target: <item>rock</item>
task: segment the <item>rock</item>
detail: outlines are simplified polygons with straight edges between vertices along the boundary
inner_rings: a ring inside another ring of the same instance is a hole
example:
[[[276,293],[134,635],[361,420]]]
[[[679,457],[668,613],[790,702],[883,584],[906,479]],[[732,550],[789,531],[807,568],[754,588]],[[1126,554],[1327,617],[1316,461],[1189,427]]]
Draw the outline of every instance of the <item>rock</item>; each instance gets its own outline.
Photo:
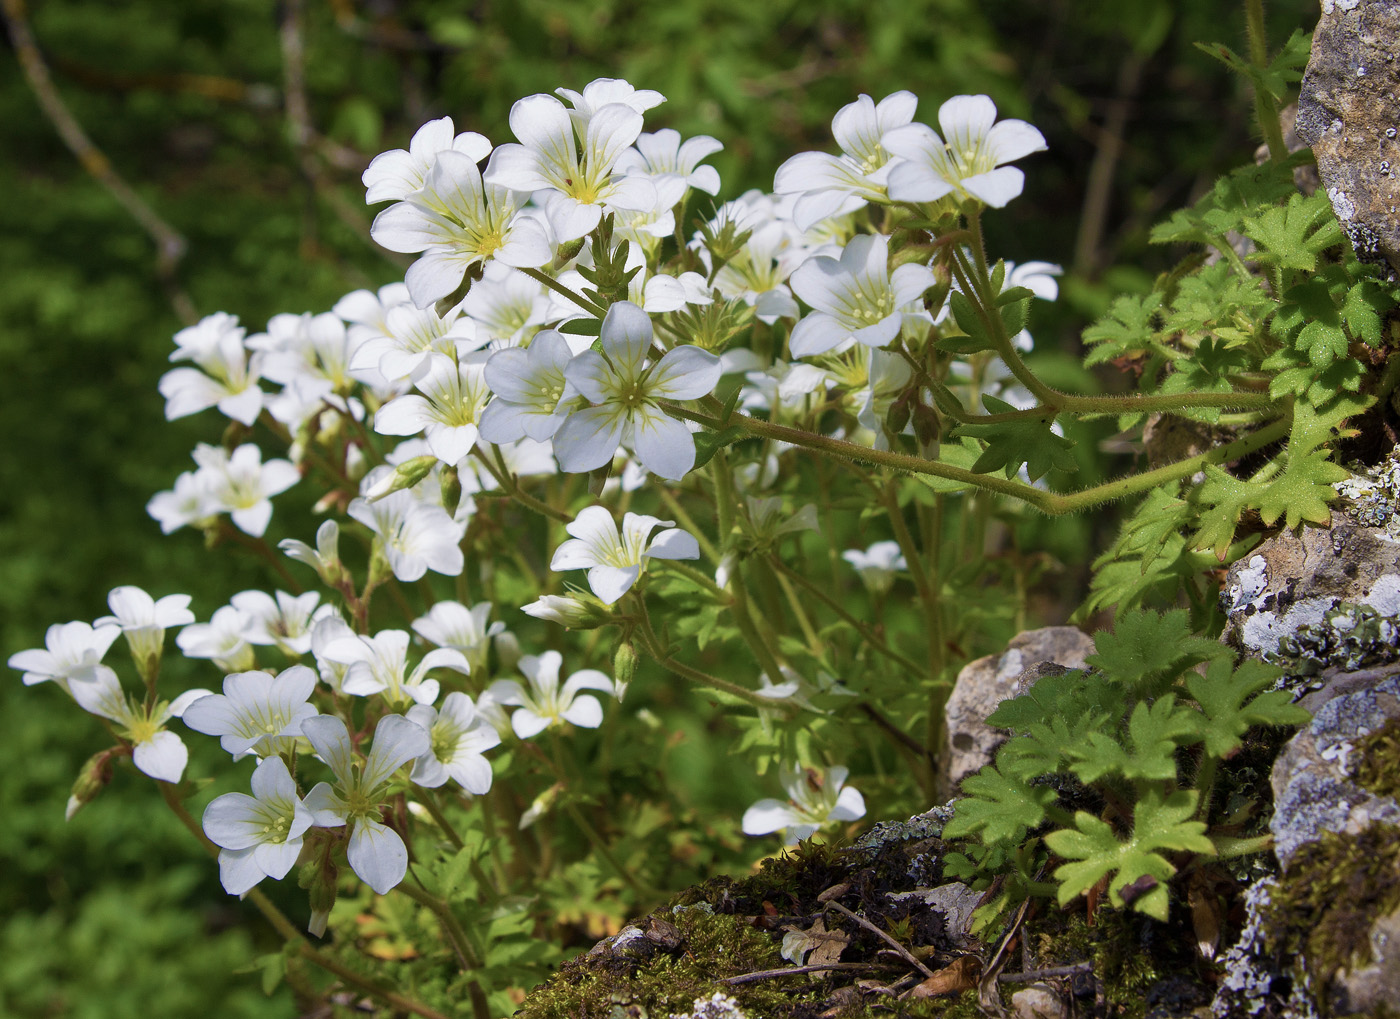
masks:
[[[1053,988],[1046,984],[1033,984],[1012,994],[1011,999],[1015,1019],[1067,1019],[1069,1012],[1068,1007],[1063,997]]]
[[[1400,101],[1400,0],[1322,0],[1322,15],[1314,34],[1311,56],[1301,86],[1297,117],[1298,136],[1314,148],[1319,174],[1337,216],[1361,260],[1388,267],[1392,280],[1400,276],[1400,187],[1396,179],[1400,164]]]
[[[1312,722],[1297,733],[1276,760],[1271,778],[1275,799],[1275,813],[1270,825],[1275,838],[1275,853],[1285,867],[1301,845],[1318,839],[1324,831],[1355,834],[1376,823],[1400,824],[1400,806],[1393,797],[1376,795],[1356,783],[1357,743],[1400,716],[1400,670],[1372,670],[1373,684],[1329,699],[1316,709]]]
[[[1305,527],[1299,535],[1287,530],[1261,544],[1254,554],[1231,567],[1221,599],[1229,620],[1223,638],[1243,652],[1279,662],[1292,674],[1315,675],[1331,664],[1354,668],[1397,658],[1395,620],[1400,617],[1400,546],[1383,527],[1363,525],[1342,512],[1334,512],[1331,529]]]
[[[939,752],[939,771],[946,795],[952,795],[963,778],[990,762],[1007,734],[985,724],[985,719],[1004,700],[1024,692],[1039,674],[1025,675],[1041,663],[1052,663],[1065,669],[1081,668],[1094,649],[1092,639],[1075,627],[1059,626],[1026,631],[1012,638],[1005,652],[975,660],[961,670],[945,708],[945,737]]]
[[[1381,1005],[1392,1007],[1400,998],[1400,912],[1393,912],[1376,920],[1371,926],[1369,940],[1373,956],[1372,962],[1359,968],[1337,974],[1330,997],[1333,1014],[1382,1014]]]

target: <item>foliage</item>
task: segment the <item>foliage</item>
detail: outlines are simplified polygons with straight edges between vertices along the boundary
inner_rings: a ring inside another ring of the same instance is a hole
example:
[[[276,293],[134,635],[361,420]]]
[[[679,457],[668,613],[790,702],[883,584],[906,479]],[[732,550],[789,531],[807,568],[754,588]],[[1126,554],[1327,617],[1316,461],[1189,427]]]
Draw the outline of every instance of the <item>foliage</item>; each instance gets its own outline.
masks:
[[[1284,188],[1287,164],[1239,172],[1154,238],[1211,245],[1222,259],[1169,272],[1149,295],[1122,296],[1086,335],[1090,365],[1137,369],[1145,400],[1101,393],[1117,383],[1047,349],[1059,318],[984,250],[1068,259],[1069,251],[1031,244],[1073,231],[1018,221],[963,201],[884,203],[841,221],[829,241],[889,237],[893,271],[921,259],[937,280],[883,365],[838,349],[809,359],[833,381],[792,408],[761,403],[759,382],[727,380],[706,400],[665,409],[698,425],[693,476],[620,494],[599,474],[534,483],[497,458],[475,469],[406,467],[392,484],[452,511],[475,495],[461,579],[394,580],[389,541],[341,512],[369,489],[354,458],[382,459],[390,447],[350,419],[289,432],[266,414],[254,429],[230,424],[221,444],[286,451],[323,491],[278,497],[277,534],[309,537],[315,513],[330,512],[347,532],[343,572],[322,572],[320,592],[367,635],[469,593],[491,600],[510,627],[463,679],[436,672],[446,689],[483,698],[530,653],[568,651],[570,672],[609,671],[618,699],[601,731],[551,732],[536,745],[504,725],[489,796],[426,794],[399,774],[372,815],[413,841],[413,871],[403,894],[373,895],[351,876],[346,834],[321,825],[307,838],[302,886],[336,938],[322,958],[273,950],[255,964],[265,987],[287,980],[303,1003],[328,992],[313,963],[342,967],[338,980],[410,990],[423,1007],[503,1012],[570,947],[612,930],[667,890],[752,860],[733,807],[786,783],[788,826],[856,817],[843,759],[877,811],[915,810],[934,786],[929,753],[950,679],[963,658],[995,646],[1025,621],[1027,590],[1090,549],[1092,523],[1039,518],[1150,493],[1100,566],[1086,611],[1190,593],[1201,625],[1214,601],[1204,571],[1248,547],[1236,525],[1325,521],[1337,442],[1376,398],[1395,293],[1348,257],[1324,203]],[[734,195],[800,148],[828,148],[826,119],[855,93],[988,91],[1014,114],[1045,98],[1012,74],[1037,32],[1000,44],[993,15],[951,0],[886,15],[865,5],[783,10],[733,4],[476,11],[421,1],[373,23],[345,3],[305,12],[311,144],[289,152],[261,81],[281,81],[271,9],[251,2],[236,21],[196,4],[174,24],[152,17],[120,74],[75,101],[100,143],[150,187],[193,244],[174,285],[260,324],[276,310],[326,309],[347,289],[392,275],[367,244],[355,181],[367,153],[405,143],[411,128],[446,108],[499,141],[515,97],[608,73],[666,93],[659,123],[720,136],[729,148],[714,161]],[[83,443],[44,434],[8,489],[23,507],[6,526],[7,640],[18,651],[51,619],[92,617],[94,594],[136,577],[179,576],[203,621],[236,590],[295,587],[311,576],[223,524],[192,520],[209,546],[248,545],[254,557],[214,561],[188,533],[152,549],[137,505],[165,483],[202,430],[177,421],[147,444],[133,439],[153,402],[112,398],[112,383],[150,389],[172,322],[130,272],[113,282],[93,268],[96,250],[139,265],[141,244],[88,184],[12,174],[27,228],[55,242],[5,239],[5,257],[30,269],[0,303],[7,325],[36,321],[93,353],[49,365],[37,332],[9,332],[23,370],[11,414],[25,428],[45,414],[77,421]],[[968,784],[967,811],[985,842],[975,864],[1007,874],[1003,902],[1037,891],[1045,847],[1067,862],[1054,874],[1065,897],[1109,876],[1110,895],[1159,916],[1176,857],[1201,850],[1210,796],[1178,779],[1183,747],[1200,747],[1199,768],[1226,755],[1249,727],[1289,717],[1247,667],[1212,662],[1208,690],[1187,675],[1210,643],[1175,614],[1123,617],[1082,686],[1038,686],[1014,754]],[[610,510],[673,517],[701,540],[704,568],[652,561],[616,609],[585,601],[593,629],[567,635],[516,610],[535,595],[570,592],[548,569],[563,523],[600,495]],[[36,789],[60,786],[94,750],[117,753],[115,780],[91,810],[125,814],[137,851],[110,854],[117,881],[156,885],[183,851],[150,834],[133,787],[140,726],[123,725],[62,754],[13,751]],[[1165,483],[1142,473],[1120,483],[1096,448],[1104,422],[1141,426],[1147,406],[1218,428],[1211,450],[1171,465]],[[654,315],[658,346],[751,352],[776,371],[792,321],[767,322],[730,293],[710,305]],[[577,267],[597,316],[562,323],[564,334],[605,337],[605,308],[627,298],[627,242],[615,246],[609,219]],[[1075,40],[1126,36],[1140,59],[1186,48],[1175,36],[1215,13],[1159,6],[1132,28],[1091,16]],[[671,235],[654,244],[632,236],[651,273],[717,270],[744,238],[685,248],[690,219],[710,211],[693,199]],[[81,83],[110,22],[46,4],[37,27]],[[144,710],[235,670],[169,658],[158,681],[138,655],[126,687],[146,686]],[[12,836],[32,861],[77,879],[76,848],[50,863],[52,828],[24,799]],[[237,786],[213,750],[196,748],[191,778],[170,792],[191,811]],[[362,752],[377,719],[408,709],[390,696],[366,702],[321,690],[319,708],[344,715]],[[1043,776],[1060,773],[1121,801],[1118,815],[1070,814]],[[72,704],[6,695],[32,734],[70,730]],[[1065,308],[1100,310],[1114,288],[1090,281],[1091,266],[1064,281]],[[801,43],[798,67],[776,67],[765,43],[779,29]],[[14,930],[50,929],[45,899],[28,891]],[[127,502],[95,527],[82,511],[120,482]],[[897,546],[884,578],[839,553]],[[1283,88],[1301,51],[1295,39],[1259,81]],[[29,117],[20,129],[36,153],[56,157],[47,126]],[[165,74],[173,53],[202,60],[207,78]],[[1104,262],[1140,253],[1132,240],[1085,247]],[[1054,99],[1083,125],[1086,103],[1066,81]],[[277,649],[254,659],[272,672],[309,653]],[[264,915],[305,912],[307,899],[289,890]],[[938,51],[926,80],[909,81],[915,53]],[[209,890],[175,882],[170,900],[206,901]],[[108,129],[114,86],[131,132]],[[41,962],[16,952],[17,987]],[[212,143],[196,129],[218,108],[220,131]],[[1209,147],[1194,147],[1177,172],[1193,173]],[[1232,230],[1257,245],[1244,259],[1229,244]],[[172,993],[163,1015],[198,1011]],[[225,934],[229,953],[247,957],[250,942]],[[1025,836],[1048,818],[1059,827],[1041,841]],[[304,742],[285,759],[316,769]],[[183,944],[188,924],[153,923]],[[207,959],[188,951],[184,972],[203,973]],[[1028,324],[1041,339],[1030,354],[1018,342]],[[385,394],[354,390],[374,415]],[[15,1008],[40,1008],[40,981]],[[419,85],[419,99],[401,102],[400,82]]]
[[[1219,764],[1235,754],[1251,726],[1295,726],[1310,717],[1283,691],[1266,690],[1282,671],[1254,659],[1235,664],[1223,644],[1191,637],[1185,610],[1159,614],[1140,610],[1120,612],[1115,633],[1098,633],[1091,671],[1043,677],[1029,692],[1002,704],[987,720],[1015,734],[997,753],[995,766],[966,779],[956,815],[944,829],[945,838],[978,837],[974,855],[984,863],[1022,843],[1033,830],[1053,856],[1065,861],[1052,871],[1062,905],[1106,879],[1111,902],[1166,920],[1170,880],[1180,868],[1173,860],[1216,855],[1220,849],[1210,836],[1213,787]],[[1099,814],[1065,810],[1053,776],[1072,776],[1079,784],[1078,798],[1090,794],[1105,805]]]

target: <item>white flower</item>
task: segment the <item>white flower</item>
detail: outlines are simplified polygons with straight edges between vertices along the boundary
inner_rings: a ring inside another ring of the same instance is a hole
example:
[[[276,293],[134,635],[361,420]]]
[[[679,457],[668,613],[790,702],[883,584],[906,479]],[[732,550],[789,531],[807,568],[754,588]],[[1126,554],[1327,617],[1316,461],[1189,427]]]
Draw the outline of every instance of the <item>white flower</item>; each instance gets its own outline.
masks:
[[[454,135],[454,126],[451,117],[443,117],[423,124],[414,134],[407,150],[395,149],[381,153],[372,160],[361,177],[366,189],[365,204],[376,204],[383,201],[408,199],[424,187],[426,177],[440,153],[451,151],[465,156],[474,163],[486,158],[492,147],[488,138],[476,132],[466,132]]]
[[[92,680],[70,684],[70,690],[75,700],[84,710],[115,722],[120,736],[131,743],[133,763],[140,771],[158,780],[173,783],[179,781],[188,759],[188,751],[178,735],[162,727],[170,718],[179,716],[191,705],[210,693],[206,690],[192,690],[180,695],[174,702],[158,702],[148,712],[144,707],[133,704],[123,691],[114,671],[106,669],[96,672]]]
[[[254,653],[246,633],[249,619],[234,606],[224,606],[216,610],[208,623],[193,623],[182,629],[175,640],[186,658],[212,660],[218,667],[228,673],[242,672],[253,668],[255,662]]]
[[[435,604],[424,617],[420,617],[411,624],[413,630],[426,640],[443,648],[450,648],[462,652],[474,672],[483,667],[490,640],[506,628],[503,622],[486,623],[492,611],[491,602],[479,602],[470,609],[456,601],[443,601]]]
[[[571,412],[554,437],[555,453],[562,470],[572,473],[588,472],[612,461],[620,442],[629,444],[644,467],[663,478],[678,480],[691,470],[695,459],[695,442],[687,426],[664,413],[659,400],[696,400],[711,393],[720,378],[719,358],[691,344],[670,349],[654,366],[646,362],[653,338],[652,322],[642,309],[627,301],[611,305],[601,325],[600,351],[588,349],[570,361],[564,372],[567,379],[593,406]]]
[[[549,650],[538,656],[525,655],[520,660],[517,667],[530,683],[528,691],[516,680],[499,680],[492,684],[487,693],[498,703],[518,707],[511,717],[511,725],[518,738],[528,739],[550,727],[567,723],[584,728],[597,728],[602,722],[602,706],[593,695],[580,693],[584,688],[612,693],[615,684],[599,670],[587,669],[575,673],[560,687],[558,677],[563,658],[558,651]]]
[[[389,779],[403,765],[428,753],[432,744],[427,730],[402,715],[385,715],[377,725],[371,750],[362,767],[356,767],[346,723],[334,716],[319,715],[303,722],[303,732],[335,776],[336,785],[321,782],[308,793],[304,803],[313,813],[316,825],[328,827],[351,826],[346,855],[353,871],[377,893],[384,894],[401,882],[407,870],[408,852],[400,836],[381,822],[381,805]]]
[[[319,655],[325,659],[348,666],[340,688],[345,693],[361,696],[383,693],[392,705],[401,706],[409,703],[430,704],[436,700],[440,687],[437,680],[425,678],[428,672],[436,668],[449,668],[464,674],[470,674],[470,664],[460,651],[448,648],[439,648],[429,652],[405,679],[410,635],[404,630],[385,630],[372,636],[356,635],[332,641]]]
[[[852,211],[849,200],[858,198],[857,208],[869,201],[886,202],[886,182],[892,171],[890,153],[881,142],[891,130],[911,123],[918,98],[906,90],[885,97],[878,105],[866,94],[839,110],[832,122],[833,135],[842,151],[841,157],[812,151],[793,156],[780,166],[775,177],[774,193],[800,195],[793,210],[793,219],[801,229],[807,230],[822,220],[838,213]]]
[[[402,395],[381,406],[374,416],[374,429],[378,434],[407,436],[423,433],[430,449],[439,460],[449,464],[456,464],[470,453],[477,440],[479,423],[491,393],[483,376],[484,366],[464,359],[459,361],[440,353],[428,353],[428,368],[414,383],[420,394]]]
[[[961,95],[948,100],[938,109],[942,137],[924,124],[911,124],[892,130],[884,136],[884,147],[907,161],[891,169],[888,181],[889,197],[895,201],[932,202],[956,191],[999,209],[1022,192],[1025,177],[1021,170],[1001,165],[1047,148],[1041,132],[1022,120],[1005,120],[994,125],[997,108],[987,95]]]
[[[316,548],[312,549],[307,543],[294,539],[284,539],[277,545],[288,557],[312,567],[326,584],[334,586],[342,573],[339,555],[339,526],[336,520],[328,519],[319,526],[316,535]]]
[[[300,656],[311,650],[311,628],[317,618],[334,611],[333,607],[319,605],[320,595],[314,591],[295,596],[278,590],[274,596],[258,590],[248,590],[232,596],[231,604],[243,613],[247,621],[247,640],[256,645],[275,645],[290,656]]]
[[[601,506],[591,506],[582,510],[565,529],[573,537],[560,545],[551,562],[551,569],[558,571],[587,568],[589,584],[595,595],[607,605],[613,604],[632,587],[640,575],[646,558],[695,559],[699,557],[698,539],[683,530],[670,526],[673,522],[631,512],[625,513],[621,535],[610,512]],[[667,528],[648,541],[651,531],[658,526]]]
[[[365,341],[357,347],[350,363],[350,370],[358,376],[368,372],[392,383],[400,383],[418,378],[426,371],[432,353],[464,355],[485,346],[490,340],[470,319],[461,317],[459,308],[453,308],[444,316],[439,316],[433,307],[418,309],[408,302],[388,308],[385,313],[383,325],[370,334],[367,329]]]
[[[146,591],[134,586],[119,586],[109,593],[108,604],[113,614],[96,619],[94,626],[100,628],[116,624],[123,632],[134,659],[138,664],[161,654],[166,629],[195,622],[195,618],[188,608],[191,596],[182,594],[167,595],[156,601]]]
[[[184,526],[201,524],[215,516],[219,511],[212,503],[206,482],[209,478],[208,473],[192,472],[183,472],[177,477],[173,490],[160,491],[149,500],[146,507],[148,514],[159,523],[164,534],[170,534]]]
[[[598,78],[586,85],[581,93],[571,89],[557,88],[556,93],[568,99],[573,107],[569,115],[582,128],[595,113],[604,106],[614,103],[621,104],[641,114],[665,101],[665,97],[655,90],[637,89],[624,79]]]
[[[450,777],[471,794],[480,795],[489,791],[492,780],[492,769],[482,753],[500,744],[500,737],[489,721],[477,713],[471,697],[461,691],[447,694],[440,711],[426,705],[417,705],[410,709],[406,716],[429,732],[431,743],[430,750],[416,761],[410,780],[423,787],[434,788],[443,785]]]
[[[201,733],[219,736],[222,748],[237,760],[250,753],[265,758],[292,751],[297,737],[301,735],[301,723],[318,712],[308,701],[317,682],[316,674],[306,666],[292,666],[275,677],[263,671],[246,671],[227,676],[223,683],[223,695],[213,694],[200,698],[185,710],[183,720],[187,726]]]
[[[538,329],[553,317],[553,295],[542,284],[523,273],[494,261],[487,264],[482,280],[475,282],[462,303],[462,311],[488,333],[497,345],[516,346],[527,342]]]
[[[668,128],[652,133],[643,133],[638,136],[634,149],[627,150],[619,157],[617,168],[623,173],[644,174],[651,178],[658,191],[658,206],[669,210],[683,199],[687,188],[695,188],[711,195],[718,194],[721,183],[718,172],[712,167],[698,165],[707,157],[723,149],[722,143],[710,136],[697,136],[682,142],[679,132]]]
[[[790,797],[787,803],[769,798],[758,801],[747,809],[742,820],[743,831],[749,835],[761,835],[784,831],[786,844],[792,845],[808,837],[833,822],[859,819],[865,814],[865,805],[862,795],[853,787],[842,788],[849,773],[847,768],[840,766],[817,770],[784,766],[781,772],[782,782]]]
[[[254,443],[240,445],[231,456],[221,447],[199,443],[193,455],[203,474],[212,507],[222,512],[228,512],[236,527],[254,537],[261,537],[265,532],[272,515],[271,497],[287,490],[300,480],[300,472],[288,460],[274,459],[263,464],[261,450]]]
[[[618,157],[638,138],[643,122],[642,114],[621,102],[610,102],[586,112],[576,108],[575,114],[586,117],[586,124],[577,125],[569,110],[553,96],[539,94],[516,101],[510,113],[510,127],[521,144],[503,144],[493,153],[484,176],[488,183],[521,192],[547,191],[545,214],[557,241],[564,242],[583,237],[597,226],[606,210],[649,211],[657,204],[657,194],[651,182],[643,177],[614,173]]]
[[[177,348],[170,356],[170,361],[192,359],[200,368],[178,368],[166,373],[160,380],[159,391],[166,399],[166,420],[173,420],[216,406],[227,416],[246,425],[253,425],[262,409],[264,394],[257,386],[260,360],[256,355],[250,359],[244,345],[244,329],[238,325],[238,318],[220,312],[206,317],[195,325],[181,330],[175,337]]]
[[[329,659],[325,654],[326,649],[337,641],[345,639],[356,639],[357,635],[345,621],[337,615],[329,615],[315,622],[312,628],[311,637],[311,649],[316,661],[321,679],[333,690],[338,693],[342,691],[342,685],[349,665]]]
[[[495,397],[481,416],[481,436],[494,443],[509,442],[525,437],[540,441],[548,440],[555,434],[570,411],[567,397],[577,395],[566,380],[565,369],[574,354],[565,336],[554,330],[545,330],[535,335],[528,348],[508,348],[494,351],[485,365],[485,382]]]
[[[816,310],[799,321],[791,333],[790,348],[794,358],[825,353],[852,339],[871,347],[881,347],[893,341],[902,328],[906,315],[920,315],[920,310],[911,306],[936,280],[930,267],[912,263],[899,266],[892,274],[888,268],[888,239],[882,235],[865,234],[852,238],[843,251],[839,261],[822,255],[808,260],[792,275],[791,284],[797,295]]]
[[[395,577],[402,581],[417,581],[429,570],[450,576],[461,574],[465,560],[459,544],[466,528],[454,521],[442,507],[420,502],[410,490],[400,490],[374,502],[361,498],[354,499],[347,509],[348,515],[364,524],[379,537]]]
[[[848,550],[842,553],[842,558],[856,569],[867,589],[873,593],[883,594],[889,590],[897,573],[907,570],[907,563],[896,541],[888,540],[874,543],[866,551]]]
[[[100,625],[95,628],[85,622],[76,621],[63,624],[54,624],[47,628],[44,649],[33,649],[17,652],[8,659],[8,666],[23,672],[22,682],[27,686],[51,680],[68,692],[70,681],[91,681],[106,668],[100,661],[122,630],[116,625]]]
[[[438,152],[422,189],[378,214],[370,230],[375,242],[395,252],[425,252],[407,271],[405,282],[416,306],[424,308],[457,289],[470,266],[491,259],[515,267],[539,267],[554,258],[549,236],[533,217],[519,215],[529,192],[484,182],[475,157],[452,151]]]
[[[302,836],[313,823],[313,815],[297,794],[297,788],[283,760],[276,755],[260,762],[251,779],[252,796],[241,793],[228,793],[215,798],[205,810],[202,820],[204,831],[211,841],[220,846],[219,861],[221,882],[227,893],[242,896],[265,877],[282,879],[296,862],[302,847]]]

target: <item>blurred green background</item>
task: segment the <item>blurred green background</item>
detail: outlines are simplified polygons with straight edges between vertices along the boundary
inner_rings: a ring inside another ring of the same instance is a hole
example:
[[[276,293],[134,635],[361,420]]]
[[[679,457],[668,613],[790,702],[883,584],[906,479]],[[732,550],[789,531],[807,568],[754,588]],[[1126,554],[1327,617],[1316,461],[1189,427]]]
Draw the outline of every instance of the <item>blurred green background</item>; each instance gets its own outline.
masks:
[[[1046,357],[1075,353],[1079,329],[1119,290],[1143,288],[1172,255],[1145,245],[1148,226],[1250,155],[1256,143],[1244,87],[1191,43],[1219,39],[1243,50],[1243,14],[1214,0],[1147,0],[1134,6],[1055,0],[850,0],[756,4],[749,0],[438,2],[434,0],[200,0],[112,3],[33,0],[27,18],[59,95],[115,168],[189,245],[173,277],[200,315],[226,309],[255,332],[277,311],[324,311],[347,290],[401,279],[402,269],[372,247],[358,174],[375,152],[404,145],[420,122],[445,114],[501,143],[514,99],[611,75],[663,92],[670,101],[648,115],[648,126],[718,137],[725,199],[770,183],[780,161],[802,149],[830,149],[830,117],[858,94],[910,89],[922,98],[918,119],[934,123],[939,102],[959,92],[987,92],[1006,116],[1027,118],[1046,134],[1050,151],[1024,160],[1026,194],[989,220],[990,248],[1013,260],[1046,259],[1066,266],[1060,304],[1039,309],[1032,328]],[[191,594],[201,620],[237,590],[269,583],[256,563],[205,554],[199,534],[161,535],[143,506],[186,467],[195,441],[214,441],[223,422],[213,413],[167,424],[156,386],[180,323],[158,272],[151,239],[65,149],[20,72],[12,45],[0,63],[0,432],[10,444],[0,463],[0,635],[4,656],[41,644],[48,624],[104,615],[106,591],[120,583]],[[81,761],[104,745],[99,728],[51,686],[25,691],[14,672],[0,684],[0,1015],[93,1017],[292,1016],[290,997],[263,998],[255,976],[233,976],[265,940],[144,785],[123,773],[98,802],[64,825],[63,804]],[[288,109],[287,39],[297,38],[311,135],[299,146]],[[1270,5],[1272,45],[1316,20],[1311,0]],[[270,538],[311,533],[305,508],[288,496]],[[1089,556],[1089,523],[1065,525]]]

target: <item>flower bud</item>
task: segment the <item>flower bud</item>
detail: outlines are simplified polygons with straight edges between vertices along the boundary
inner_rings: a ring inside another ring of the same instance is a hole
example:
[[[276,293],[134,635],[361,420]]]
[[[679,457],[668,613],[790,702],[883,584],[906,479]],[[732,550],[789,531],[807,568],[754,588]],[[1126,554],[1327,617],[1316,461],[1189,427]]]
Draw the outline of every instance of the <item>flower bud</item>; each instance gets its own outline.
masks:
[[[371,502],[379,500],[396,491],[412,487],[424,479],[439,461],[436,456],[429,454],[412,458],[397,466],[392,473],[387,473],[368,489],[364,493],[364,497]]]
[[[624,641],[618,644],[614,656],[613,668],[614,678],[614,695],[620,704],[623,700],[625,693],[635,674],[638,658],[634,647],[630,641]]]
[[[594,597],[579,592],[566,595],[543,595],[535,601],[523,607],[522,611],[535,617],[558,623],[569,629],[593,629],[612,621],[612,612]]]
[[[455,465],[445,465],[440,474],[440,485],[443,507],[450,516],[455,516],[462,494],[462,488],[459,475]]]
[[[115,751],[109,749],[100,752],[89,758],[82,768],[73,786],[65,811],[65,821],[69,820],[84,806],[96,798],[110,781],[112,773],[111,761]]]
[[[308,890],[311,913],[307,931],[318,937],[323,937],[327,927],[330,912],[337,898],[338,870],[334,863],[324,855],[303,865],[298,878],[298,885]]]

